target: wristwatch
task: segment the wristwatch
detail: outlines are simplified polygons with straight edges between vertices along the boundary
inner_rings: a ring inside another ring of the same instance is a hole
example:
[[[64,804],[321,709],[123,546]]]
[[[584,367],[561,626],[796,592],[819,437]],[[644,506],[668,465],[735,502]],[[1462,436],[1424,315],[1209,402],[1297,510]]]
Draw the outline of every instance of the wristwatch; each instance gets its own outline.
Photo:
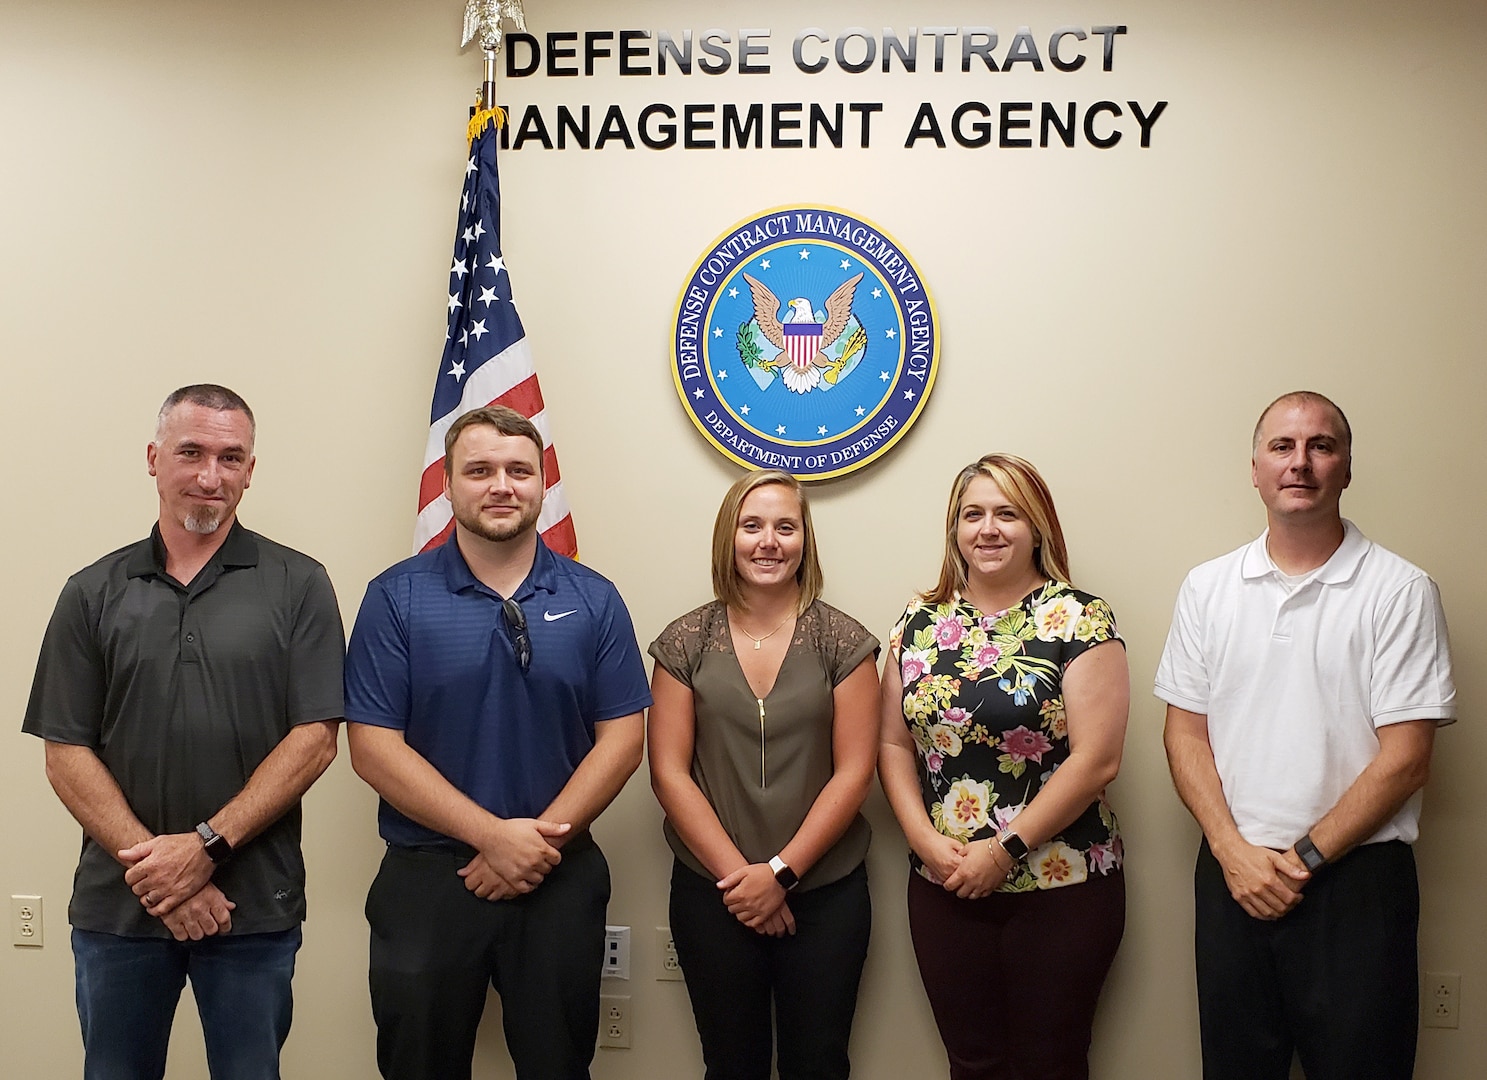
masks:
[[[768,865],[774,874],[776,882],[787,892],[791,891],[798,886],[800,879],[796,874],[783,860],[781,856],[777,855],[770,860]]]
[[[1010,830],[1004,832],[997,837],[997,842],[1015,863],[1020,863],[1025,859],[1029,851],[1028,844],[1019,836]]]
[[[196,826],[196,831],[201,838],[206,852],[214,863],[221,863],[231,856],[233,850],[229,842],[212,828],[207,822],[203,821]]]
[[[1317,848],[1308,833],[1294,843],[1294,849],[1308,871],[1314,872],[1326,864],[1327,859]]]

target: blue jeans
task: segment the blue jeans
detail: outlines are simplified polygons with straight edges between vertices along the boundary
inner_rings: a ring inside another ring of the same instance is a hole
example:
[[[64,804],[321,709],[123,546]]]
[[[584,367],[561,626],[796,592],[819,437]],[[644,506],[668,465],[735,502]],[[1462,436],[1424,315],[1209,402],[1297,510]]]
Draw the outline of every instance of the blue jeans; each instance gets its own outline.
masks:
[[[200,941],[128,937],[73,929],[72,938],[76,972],[76,996],[85,1053],[84,1080],[159,1080],[164,1076],[170,1031],[181,990],[189,976],[203,1029],[211,1080],[277,1080],[279,1076],[279,1052],[289,1032],[292,1013],[291,980],[302,931],[297,927],[281,932],[207,937]]]

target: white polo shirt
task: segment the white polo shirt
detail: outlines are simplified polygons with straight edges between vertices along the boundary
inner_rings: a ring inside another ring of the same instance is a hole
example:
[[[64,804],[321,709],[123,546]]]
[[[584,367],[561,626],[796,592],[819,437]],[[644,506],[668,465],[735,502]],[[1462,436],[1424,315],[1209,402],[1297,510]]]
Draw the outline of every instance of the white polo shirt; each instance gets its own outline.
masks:
[[[1252,844],[1287,849],[1327,812],[1378,753],[1376,728],[1403,721],[1432,719],[1444,724],[1455,720],[1455,698],[1445,620],[1434,581],[1416,567],[1365,538],[1351,522],[1345,521],[1345,539],[1327,562],[1292,589],[1268,555],[1265,533],[1251,544],[1193,569],[1183,584],[1156,679],[1155,696],[1182,709],[1207,716],[1209,737],[1227,803],[1242,835]],[[1421,794],[1417,794],[1367,842],[1417,839]]]

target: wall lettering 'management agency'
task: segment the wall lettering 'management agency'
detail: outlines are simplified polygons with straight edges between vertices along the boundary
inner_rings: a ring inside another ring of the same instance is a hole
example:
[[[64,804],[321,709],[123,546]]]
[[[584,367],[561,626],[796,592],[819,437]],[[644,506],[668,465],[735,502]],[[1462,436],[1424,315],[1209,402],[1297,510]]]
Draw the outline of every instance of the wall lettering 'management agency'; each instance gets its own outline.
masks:
[[[1058,100],[1050,93],[1045,100],[965,100],[952,104],[900,100],[806,101],[656,101],[630,110],[618,104],[529,105],[514,110],[501,136],[502,149],[758,150],[870,148],[874,139],[901,141],[904,148],[1024,149],[1087,146],[1107,151],[1121,144],[1148,149],[1168,101],[1117,100],[1110,93],[1094,101]],[[1102,76],[1115,72],[1118,39],[1127,35],[1126,25],[1063,26],[1039,34],[1023,25],[1007,38],[990,26],[926,26],[875,33],[857,26],[834,32],[809,27],[794,34],[786,61],[771,29],[653,31],[648,29],[550,31],[541,36],[518,32],[507,36],[504,71],[507,80],[613,77],[698,81],[720,77],[815,76],[832,69],[865,79],[892,75],[898,93],[904,75],[943,78],[1033,74],[1055,79],[1080,72]]]

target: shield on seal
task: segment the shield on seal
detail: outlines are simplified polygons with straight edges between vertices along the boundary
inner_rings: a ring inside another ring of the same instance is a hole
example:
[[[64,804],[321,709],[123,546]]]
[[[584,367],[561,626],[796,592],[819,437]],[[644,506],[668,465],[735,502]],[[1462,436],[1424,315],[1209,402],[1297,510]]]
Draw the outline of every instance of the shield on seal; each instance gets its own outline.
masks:
[[[822,333],[822,324],[812,323],[783,323],[782,328],[787,354],[795,367],[804,368],[813,361],[819,349]]]

